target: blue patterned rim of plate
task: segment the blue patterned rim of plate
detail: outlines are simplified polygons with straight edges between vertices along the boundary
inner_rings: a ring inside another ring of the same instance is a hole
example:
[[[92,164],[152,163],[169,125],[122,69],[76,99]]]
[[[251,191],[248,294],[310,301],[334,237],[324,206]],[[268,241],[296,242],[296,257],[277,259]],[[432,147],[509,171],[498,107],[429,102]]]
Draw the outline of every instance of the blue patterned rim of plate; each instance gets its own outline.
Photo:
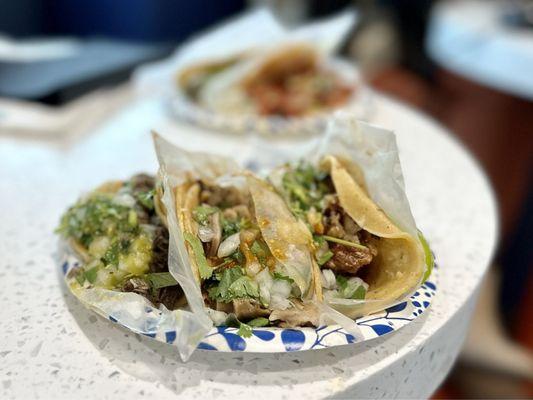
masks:
[[[362,338],[358,340],[338,325],[324,326],[316,328],[257,328],[252,330],[252,335],[246,338],[238,335],[236,328],[222,326],[213,328],[198,345],[198,349],[227,352],[247,352],[270,353],[300,351],[332,347],[370,340],[387,334],[397,330],[408,324],[417,318],[428,308],[436,293],[437,288],[436,283],[439,271],[436,264],[430,278],[406,300],[386,309],[386,310],[356,319]],[[151,332],[135,332],[168,344],[172,344],[177,336],[175,331]],[[62,272],[66,276],[70,269],[79,265],[79,260],[71,255],[64,257],[61,263]],[[109,314],[108,319],[128,329],[122,322]],[[145,313],[162,313],[158,310],[147,306]]]

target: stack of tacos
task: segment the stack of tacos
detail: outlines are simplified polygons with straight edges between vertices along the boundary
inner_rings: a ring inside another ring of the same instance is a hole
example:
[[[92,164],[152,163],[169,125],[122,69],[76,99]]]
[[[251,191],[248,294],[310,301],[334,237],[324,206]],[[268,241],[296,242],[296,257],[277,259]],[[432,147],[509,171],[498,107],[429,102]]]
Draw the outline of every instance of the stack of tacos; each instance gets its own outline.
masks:
[[[393,177],[394,185],[382,184],[385,178],[375,179],[390,169],[399,170],[393,134],[363,125],[354,125],[352,120],[348,125],[334,127],[315,155],[280,165],[262,177],[241,168],[230,159],[218,156],[184,151],[155,134],[154,141],[160,167],[157,181],[146,175],[136,176],[126,182],[110,182],[84,197],[64,215],[59,230],[81,257],[83,264],[69,272],[70,288],[95,309],[109,309],[109,292],[126,296],[113,297],[113,311],[120,313],[121,302],[138,295],[155,307],[186,312],[179,317],[184,342],[192,349],[211,325],[240,325],[243,334],[258,326],[288,327],[317,326],[334,322],[339,323],[392,306],[416,289],[431,271],[433,260],[426,242],[416,229],[405,196],[401,175]],[[128,316],[135,315],[128,302]],[[136,321],[136,326],[147,323]]]

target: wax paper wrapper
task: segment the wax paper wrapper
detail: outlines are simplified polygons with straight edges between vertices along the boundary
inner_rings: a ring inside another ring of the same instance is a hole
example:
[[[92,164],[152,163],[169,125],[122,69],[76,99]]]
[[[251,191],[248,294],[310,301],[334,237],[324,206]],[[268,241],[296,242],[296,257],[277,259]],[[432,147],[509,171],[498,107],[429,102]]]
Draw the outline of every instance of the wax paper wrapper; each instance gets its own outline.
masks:
[[[199,317],[194,311],[187,308],[170,311],[163,304],[158,308],[154,307],[144,296],[131,292],[119,292],[97,287],[91,288],[83,288],[76,281],[74,271],[80,267],[80,259],[63,240],[60,244],[60,261],[66,284],[73,295],[87,307],[103,317],[119,324],[136,333],[162,341],[177,347],[182,360],[187,360],[190,356],[211,326],[211,320]],[[177,258],[176,246],[171,244],[169,250],[169,265],[176,265]]]

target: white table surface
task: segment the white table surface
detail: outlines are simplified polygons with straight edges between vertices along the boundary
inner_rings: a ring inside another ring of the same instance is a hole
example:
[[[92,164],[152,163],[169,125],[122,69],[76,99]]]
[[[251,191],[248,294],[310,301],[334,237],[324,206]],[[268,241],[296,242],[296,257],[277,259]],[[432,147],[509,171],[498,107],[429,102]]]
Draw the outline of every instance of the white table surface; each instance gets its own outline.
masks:
[[[533,30],[514,28],[505,25],[502,19],[505,9],[510,7],[512,2],[479,0],[460,0],[456,1],[440,1],[432,11],[428,27],[426,46],[428,53],[437,64],[461,76],[485,86],[522,98],[533,100],[533,75],[531,71],[533,64]]]
[[[442,271],[437,294],[429,311],[410,325],[388,336],[368,342],[324,350],[267,355],[197,351],[185,365],[173,348],[130,333],[84,309],[67,291],[61,280],[54,257],[57,239],[52,232],[62,211],[85,191],[108,179],[123,178],[140,171],[156,172],[156,163],[148,130],[165,124],[164,114],[158,101],[146,100],[132,104],[94,133],[70,145],[59,145],[0,138],[0,318],[0,398],[75,398],[124,399],[141,398],[244,398],[248,399],[350,397],[427,397],[438,387],[453,364],[465,336],[479,286],[495,246],[497,225],[494,197],[487,181],[477,165],[461,146],[433,121],[389,99],[377,97],[371,121],[396,130],[408,193],[419,226],[431,243]],[[246,139],[203,134],[183,127],[175,132],[174,140],[185,147],[214,149],[245,158],[248,147]]]

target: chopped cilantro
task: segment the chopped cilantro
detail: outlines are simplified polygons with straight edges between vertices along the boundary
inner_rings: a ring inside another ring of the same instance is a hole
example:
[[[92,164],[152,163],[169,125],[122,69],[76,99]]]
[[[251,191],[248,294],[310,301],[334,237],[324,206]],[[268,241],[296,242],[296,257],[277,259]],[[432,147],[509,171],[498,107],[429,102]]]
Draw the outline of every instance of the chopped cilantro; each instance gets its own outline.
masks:
[[[251,226],[251,222],[246,218],[242,218],[235,220],[230,220],[221,216],[222,238],[222,240],[238,232]]]
[[[270,251],[268,247],[265,243],[261,241],[255,240],[250,248],[250,249],[255,256],[258,260],[261,265],[266,265],[267,260],[270,253]]]
[[[244,263],[245,258],[243,254],[239,248],[229,256],[238,264],[241,265]]]
[[[86,271],[85,271],[84,275],[87,281],[92,284],[96,281],[96,279],[98,271],[98,267],[93,267]]]
[[[271,323],[270,322],[267,318],[262,317],[258,317],[249,321],[247,324],[252,327],[262,327],[267,326]]]
[[[327,251],[319,257],[317,258],[317,262],[319,266],[321,266],[328,262],[333,256],[334,255],[332,251],[330,250]]]
[[[363,250],[369,250],[366,246],[356,243],[348,241],[334,237],[325,235],[321,236],[327,241],[336,243],[351,247],[357,248]]]
[[[350,298],[352,299],[363,300],[364,300],[366,295],[366,291],[365,287],[361,285],[355,291]]]
[[[56,232],[67,238],[71,238],[79,242],[85,247],[88,247],[96,237],[103,236],[113,237],[119,234],[135,236],[139,231],[138,222],[136,216],[130,216],[131,208],[114,203],[111,194],[96,193],[88,198],[77,202],[74,206],[70,207],[62,217]]]
[[[203,225],[207,225],[209,216],[215,213],[220,210],[216,207],[214,207],[207,205],[202,205],[195,207],[193,211],[193,216],[196,221],[200,224]]]
[[[154,201],[155,189],[154,189],[143,192],[136,193],[135,197],[136,197],[137,201],[145,208],[149,210],[153,210],[154,208]]]
[[[184,234],[185,239],[189,244],[191,246],[194,258],[198,266],[200,278],[205,280],[211,277],[213,270],[209,264],[207,260],[201,243],[199,239],[195,236],[188,232]]]
[[[252,328],[250,325],[240,322],[239,324],[239,328],[237,332],[238,335],[244,338],[248,338],[252,336]]]
[[[218,285],[211,287],[208,291],[209,296],[212,300],[224,302],[228,303],[237,298],[259,298],[259,288],[256,282],[252,281],[249,277],[245,275],[240,267],[226,268],[221,274],[216,274],[216,278],[220,280]]]
[[[159,289],[164,287],[175,286],[178,284],[174,277],[168,272],[162,272],[158,273],[150,273],[145,275],[145,279],[150,285],[152,289]]]
[[[278,272],[274,272],[273,274],[273,278],[277,280],[284,280],[292,284],[294,283],[294,281],[293,279]]]
[[[325,194],[330,192],[329,187],[326,182],[327,174],[317,170],[310,164],[305,162],[301,162],[293,167],[282,176],[282,184],[285,195],[288,199],[289,207],[295,215],[302,217],[304,213],[313,207],[319,211],[321,208],[321,201]]]
[[[350,299],[363,300],[366,295],[366,291],[365,287],[357,282],[352,281],[345,277],[341,275],[336,275],[336,280],[338,287],[338,292],[341,298]]]

